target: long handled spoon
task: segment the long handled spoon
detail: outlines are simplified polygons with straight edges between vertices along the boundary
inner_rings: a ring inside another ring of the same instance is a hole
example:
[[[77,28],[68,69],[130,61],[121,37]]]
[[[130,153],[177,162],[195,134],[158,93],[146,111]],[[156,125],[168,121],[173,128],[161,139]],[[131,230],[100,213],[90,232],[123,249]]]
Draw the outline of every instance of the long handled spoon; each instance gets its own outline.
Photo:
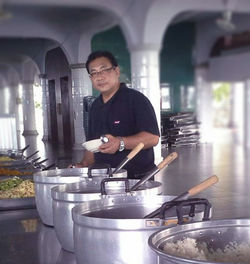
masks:
[[[172,152],[174,153],[169,154],[162,162],[147,174],[130,189],[130,191],[134,191],[136,190],[143,184],[157,173],[166,166],[168,165],[179,156],[178,155],[176,152]]]
[[[125,158],[126,159],[123,159],[121,163],[117,166],[113,172],[114,173],[115,173],[122,169],[129,161],[143,149],[144,145],[143,143],[139,143]]]
[[[218,182],[219,179],[218,178],[215,174],[204,181],[178,196],[172,200],[170,201],[175,201],[186,200],[192,196],[196,195],[197,194],[211,186]],[[157,216],[160,212],[160,208],[157,209],[144,217],[145,218],[152,218]]]

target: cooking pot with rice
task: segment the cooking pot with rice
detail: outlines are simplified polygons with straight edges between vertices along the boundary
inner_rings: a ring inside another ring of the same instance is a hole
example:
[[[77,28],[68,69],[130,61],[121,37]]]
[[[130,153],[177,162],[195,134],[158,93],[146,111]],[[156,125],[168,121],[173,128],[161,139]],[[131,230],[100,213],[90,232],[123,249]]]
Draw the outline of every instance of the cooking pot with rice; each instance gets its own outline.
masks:
[[[250,263],[250,219],[225,219],[223,220],[217,220],[185,224],[161,230],[153,234],[149,237],[148,244],[159,260],[158,264],[167,264],[171,263],[176,264],[185,264],[189,263],[196,264],[234,264],[238,263],[242,264],[246,264]]]

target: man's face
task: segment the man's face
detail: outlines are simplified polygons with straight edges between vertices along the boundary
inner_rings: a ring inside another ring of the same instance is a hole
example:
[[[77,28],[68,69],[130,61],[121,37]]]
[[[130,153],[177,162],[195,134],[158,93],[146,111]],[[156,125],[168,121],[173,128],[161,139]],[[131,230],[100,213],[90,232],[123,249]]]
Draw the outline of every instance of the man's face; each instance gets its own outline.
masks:
[[[102,93],[111,93],[119,87],[119,80],[120,72],[119,67],[113,67],[110,61],[105,57],[100,57],[90,62],[89,66],[89,70],[91,78],[92,83],[95,89],[101,92]]]

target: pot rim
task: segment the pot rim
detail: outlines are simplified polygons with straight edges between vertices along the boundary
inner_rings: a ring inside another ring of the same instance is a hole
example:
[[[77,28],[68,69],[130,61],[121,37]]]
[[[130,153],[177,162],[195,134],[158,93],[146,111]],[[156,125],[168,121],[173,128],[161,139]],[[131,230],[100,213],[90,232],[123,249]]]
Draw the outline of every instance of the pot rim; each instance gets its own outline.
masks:
[[[112,197],[123,196],[131,195],[129,196],[138,195],[142,195],[146,192],[152,192],[155,194],[160,194],[162,185],[159,181],[148,181],[144,185],[145,187],[136,191],[125,193],[124,187],[119,185],[117,186],[113,185],[117,182],[110,182],[110,186],[107,187],[108,195],[101,195],[100,181],[90,180],[89,181],[87,177],[86,181],[82,181],[73,183],[65,184],[56,186],[51,189],[51,195],[54,200],[59,201],[74,202],[78,202],[82,201],[84,202],[91,199],[92,196],[95,201],[95,197]],[[140,180],[128,179],[131,185],[135,184]],[[86,192],[89,186],[90,192]],[[77,192],[77,190],[82,190],[82,192]]]
[[[227,227],[250,226],[250,219],[238,219],[225,219],[217,220],[201,221],[192,223],[188,223],[184,225],[179,225],[168,228],[169,229],[165,228],[154,233],[149,236],[148,243],[149,247],[157,254],[159,258],[166,260],[171,261],[171,263],[183,263],[202,264],[200,263],[209,264],[219,264],[219,262],[208,261],[189,259],[168,254],[158,247],[164,242],[165,242],[168,237],[173,237],[181,233],[185,233],[187,231],[194,231],[207,229],[211,229],[219,227],[223,227],[223,228]],[[228,262],[223,262],[223,264],[233,264]],[[167,233],[167,236],[164,235]]]
[[[139,218],[134,219],[128,218],[119,219],[109,218],[100,218],[92,216],[84,215],[96,211],[103,209],[108,209],[112,207],[118,207],[124,205],[154,205],[158,204],[155,209],[161,206],[163,202],[169,201],[175,198],[177,196],[149,195],[144,196],[137,196],[115,197],[109,197],[104,199],[88,201],[81,204],[75,206],[72,210],[72,216],[74,224],[75,225],[83,226],[92,228],[105,229],[111,229],[136,230],[140,229],[149,230],[164,228],[166,223],[165,221],[158,218]],[[195,216],[200,218],[203,216],[203,212],[197,212]],[[178,217],[174,216],[166,219],[175,219]],[[167,226],[172,226],[176,224],[171,224]]]
[[[96,170],[96,171],[105,170],[103,169],[98,169],[93,170],[92,177],[88,177],[88,168],[70,168],[68,169],[61,169],[38,172],[33,175],[34,183],[64,183],[71,183],[79,181],[80,180],[77,179],[82,178],[83,181],[86,177],[91,179],[93,178],[97,179],[97,177],[101,179],[104,178],[108,177],[109,175],[105,173],[101,173],[93,172]],[[127,176],[127,171],[123,169],[122,169],[118,172],[113,174],[114,177],[121,178],[126,178]]]

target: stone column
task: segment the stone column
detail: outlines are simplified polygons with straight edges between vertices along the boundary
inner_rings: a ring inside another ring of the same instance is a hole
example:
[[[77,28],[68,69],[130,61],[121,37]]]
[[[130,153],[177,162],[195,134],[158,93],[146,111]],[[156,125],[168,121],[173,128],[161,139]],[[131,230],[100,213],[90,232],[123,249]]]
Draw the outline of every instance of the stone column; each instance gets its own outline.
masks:
[[[19,94],[19,88],[17,83],[12,83],[7,87],[9,87],[10,97],[10,101],[9,99],[8,106],[9,108],[8,113],[14,116],[15,118],[16,131],[17,147],[20,148],[21,148],[21,140],[20,135],[21,137],[20,125],[19,110],[19,106],[21,103],[20,97]]]
[[[43,121],[43,136],[42,140],[45,141],[47,141],[49,136],[48,123],[48,118],[49,110],[48,112],[49,107],[49,105],[48,107],[49,101],[48,82],[47,75],[45,74],[40,74],[39,76],[40,80],[40,84],[42,88],[42,103]]]
[[[22,99],[23,111],[23,122],[24,128],[23,135],[25,136],[34,135],[38,135],[38,133],[36,129],[35,118],[35,108],[34,104],[33,87],[33,81],[23,81],[23,95]]]
[[[245,94],[244,101],[245,99],[244,106],[245,108],[243,112],[244,114],[244,135],[245,147],[248,149],[250,149],[250,80],[247,80],[245,83]]]
[[[85,130],[84,132],[83,122],[84,118],[83,103],[83,97],[92,95],[92,85],[90,80],[84,63],[80,63],[78,64],[72,64],[70,65],[72,77],[72,94],[73,102],[74,124],[74,134],[75,138],[74,149],[82,149],[82,143],[86,141]]]
[[[208,64],[204,64],[196,66],[195,73],[197,94],[196,109],[197,120],[202,123],[200,125],[201,142],[206,143],[212,142],[212,89],[211,85],[208,81],[207,75],[208,73]]]
[[[15,115],[16,111],[16,89],[18,85],[19,84],[13,83],[8,85],[9,95],[9,99],[7,103],[8,109],[7,114]]]
[[[20,120],[19,111],[19,107],[21,107],[22,101],[20,97],[19,91],[19,87],[18,84],[15,88],[16,105],[15,111],[16,123],[17,139],[17,143],[19,150],[21,147],[21,130],[20,125],[21,127]]]
[[[161,118],[160,113],[160,94],[159,65],[159,52],[160,48],[154,48],[152,49],[141,49],[135,50],[131,52],[131,61],[132,83],[132,88],[133,88],[143,93],[151,102],[154,108],[158,122],[159,130],[161,126],[160,122]],[[154,147],[155,159],[155,164],[159,163],[162,159],[161,152],[161,144],[160,139],[158,145]]]

